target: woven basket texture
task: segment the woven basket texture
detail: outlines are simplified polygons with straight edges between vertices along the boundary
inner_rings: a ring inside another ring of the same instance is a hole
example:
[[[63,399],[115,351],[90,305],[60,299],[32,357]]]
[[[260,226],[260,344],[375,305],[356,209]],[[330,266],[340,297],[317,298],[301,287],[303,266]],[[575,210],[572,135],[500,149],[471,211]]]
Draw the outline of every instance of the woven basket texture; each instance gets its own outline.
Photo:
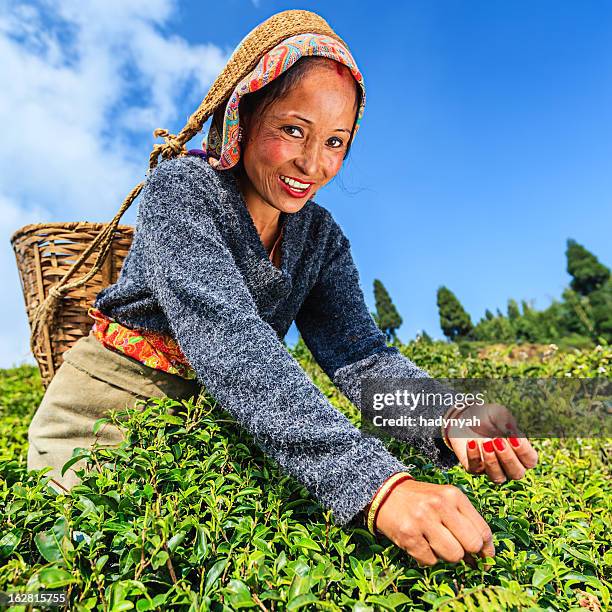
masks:
[[[77,258],[107,224],[84,222],[29,224],[13,234],[11,241],[15,254],[28,317],[30,324],[36,307],[47,297],[50,288],[66,273]],[[68,292],[62,301],[62,306],[56,314],[52,331],[45,325],[41,334],[34,338],[34,355],[39,367],[43,384],[46,389],[63,360],[62,355],[80,338],[88,334],[94,322],[86,313],[101,289],[116,282],[133,239],[133,227],[119,224],[113,237],[111,250],[99,271],[85,284]],[[93,252],[80,269],[85,273],[90,271],[97,253]]]

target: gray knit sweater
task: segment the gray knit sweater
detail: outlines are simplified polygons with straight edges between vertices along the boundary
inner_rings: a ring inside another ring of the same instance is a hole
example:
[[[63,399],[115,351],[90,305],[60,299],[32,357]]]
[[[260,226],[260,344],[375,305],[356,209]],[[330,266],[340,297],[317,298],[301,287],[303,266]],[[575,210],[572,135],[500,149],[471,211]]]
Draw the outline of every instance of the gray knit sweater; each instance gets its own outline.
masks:
[[[379,439],[361,434],[312,382],[281,342],[294,320],[307,346],[330,379],[356,406],[360,407],[360,376],[427,377],[427,373],[389,346],[368,311],[347,239],[327,209],[310,200],[295,214],[282,213],[281,269],[276,268],[269,259],[231,171],[217,172],[201,157],[189,156],[162,162],[148,178],[140,200],[133,242],[117,283],[100,291],[95,306],[125,326],[172,334],[209,393],[252,435],[256,443],[286,472],[301,482],[324,508],[331,509],[335,523],[344,527],[363,510],[386,477],[408,467],[391,455]],[[454,455],[436,438],[410,440],[438,466],[447,468],[456,462]]]

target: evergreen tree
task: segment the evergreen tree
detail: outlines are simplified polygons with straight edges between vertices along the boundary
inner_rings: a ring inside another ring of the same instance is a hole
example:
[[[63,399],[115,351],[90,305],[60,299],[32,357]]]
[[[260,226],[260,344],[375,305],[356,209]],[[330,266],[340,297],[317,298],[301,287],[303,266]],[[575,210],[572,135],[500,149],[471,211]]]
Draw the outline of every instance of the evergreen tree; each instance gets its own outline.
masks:
[[[520,317],[520,313],[519,308],[517,302],[513,299],[509,299],[508,302],[507,311],[508,319],[511,321],[515,321]]]
[[[553,299],[552,303],[544,311],[534,311],[534,320],[537,331],[537,341],[544,343],[558,342],[560,338],[569,334],[566,330],[566,321],[567,305],[559,300]]]
[[[522,300],[521,303],[522,310],[522,314],[523,316],[527,316],[532,315],[534,311],[530,305],[526,300]]]
[[[402,324],[402,319],[392,301],[388,292],[380,280],[374,279],[374,291],[376,310],[377,315],[376,320],[378,327],[385,333],[388,340],[396,340],[396,331]]]
[[[448,288],[442,286],[438,289],[437,296],[437,305],[439,310],[440,324],[444,335],[452,341],[458,339],[467,337],[473,327],[469,314],[465,310],[457,298]]]
[[[514,342],[516,334],[510,321],[505,316],[498,316],[491,319],[482,319],[474,328],[470,333],[470,338],[477,341],[496,343],[501,342]]]
[[[494,316],[492,312],[488,309],[486,309],[485,314],[485,318],[488,322],[489,321],[494,319]]]
[[[539,342],[538,333],[536,325],[531,316],[520,316],[512,322],[511,321],[514,332],[516,341],[521,342]]]
[[[509,319],[503,316],[495,319],[491,330],[492,336],[490,340],[497,343],[511,343],[516,341],[516,333]]]
[[[586,296],[603,286],[607,282],[610,277],[610,270],[598,260],[596,256],[574,240],[568,238],[566,251],[567,263],[567,272],[573,277],[570,285],[573,290],[582,295]]]
[[[588,298],[567,287],[562,293],[563,301],[562,306],[561,331],[563,336],[571,334],[576,334],[588,337],[593,338],[595,333],[595,327],[591,305]]]
[[[590,303],[592,316],[594,323],[594,332],[597,337],[603,337],[608,343],[612,343],[612,280],[608,280],[606,284],[591,293],[588,298]]]
[[[421,339],[424,342],[428,344],[432,344],[433,343],[433,339],[431,337],[425,330],[422,330]]]

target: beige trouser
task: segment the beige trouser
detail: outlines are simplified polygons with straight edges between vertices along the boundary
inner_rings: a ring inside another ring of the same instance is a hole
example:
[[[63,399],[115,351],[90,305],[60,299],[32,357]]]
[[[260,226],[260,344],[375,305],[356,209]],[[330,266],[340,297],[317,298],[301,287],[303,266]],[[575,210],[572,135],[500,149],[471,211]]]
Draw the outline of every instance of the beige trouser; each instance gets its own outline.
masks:
[[[41,469],[50,465],[53,469],[45,475],[51,477],[50,486],[54,480],[68,490],[81,481],[74,471],[85,467],[85,459],[76,463],[61,477],[61,468],[71,458],[74,447],[89,448],[97,438],[99,445],[116,446],[124,439],[116,425],[106,423],[94,437],[93,428],[95,421],[108,415],[111,410],[124,410],[128,407],[133,408],[137,400],[153,397],[169,397],[173,399],[197,398],[201,389],[197,382],[151,368],[129,357],[106,348],[91,334],[80,339],[63,356],[64,361],[49,385],[41,403],[32,420],[28,432],[28,446],[27,469]]]

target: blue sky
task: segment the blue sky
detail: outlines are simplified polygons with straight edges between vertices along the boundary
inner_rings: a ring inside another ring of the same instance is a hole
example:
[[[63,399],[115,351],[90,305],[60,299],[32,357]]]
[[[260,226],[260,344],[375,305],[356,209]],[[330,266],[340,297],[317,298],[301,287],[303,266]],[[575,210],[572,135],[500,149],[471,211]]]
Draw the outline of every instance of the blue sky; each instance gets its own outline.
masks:
[[[405,341],[421,330],[441,338],[435,292],[442,283],[454,291],[476,322],[487,308],[505,310],[508,298],[525,299],[542,309],[570,282],[565,270],[565,241],[571,236],[612,266],[612,6],[607,2],[495,1],[319,2],[239,1],[213,3],[150,1],[90,3],[26,3],[14,9],[0,3],[0,51],[7,60],[0,76],[15,81],[0,108],[3,124],[10,126],[0,173],[4,280],[7,297],[0,336],[10,355],[0,365],[27,360],[27,320],[7,238],[25,222],[85,219],[106,222],[145,169],[154,127],[180,130],[227,56],[248,31],[276,11],[301,7],[320,13],[349,44],[366,80],[367,104],[361,130],[340,176],[318,195],[318,201],[332,212],[350,239],[367,302],[373,310],[372,280],[379,277],[385,284],[405,321],[398,334]],[[48,142],[55,142],[52,155],[45,151]],[[128,211],[125,222],[133,222],[135,211]],[[31,130],[18,129],[26,118]]]

